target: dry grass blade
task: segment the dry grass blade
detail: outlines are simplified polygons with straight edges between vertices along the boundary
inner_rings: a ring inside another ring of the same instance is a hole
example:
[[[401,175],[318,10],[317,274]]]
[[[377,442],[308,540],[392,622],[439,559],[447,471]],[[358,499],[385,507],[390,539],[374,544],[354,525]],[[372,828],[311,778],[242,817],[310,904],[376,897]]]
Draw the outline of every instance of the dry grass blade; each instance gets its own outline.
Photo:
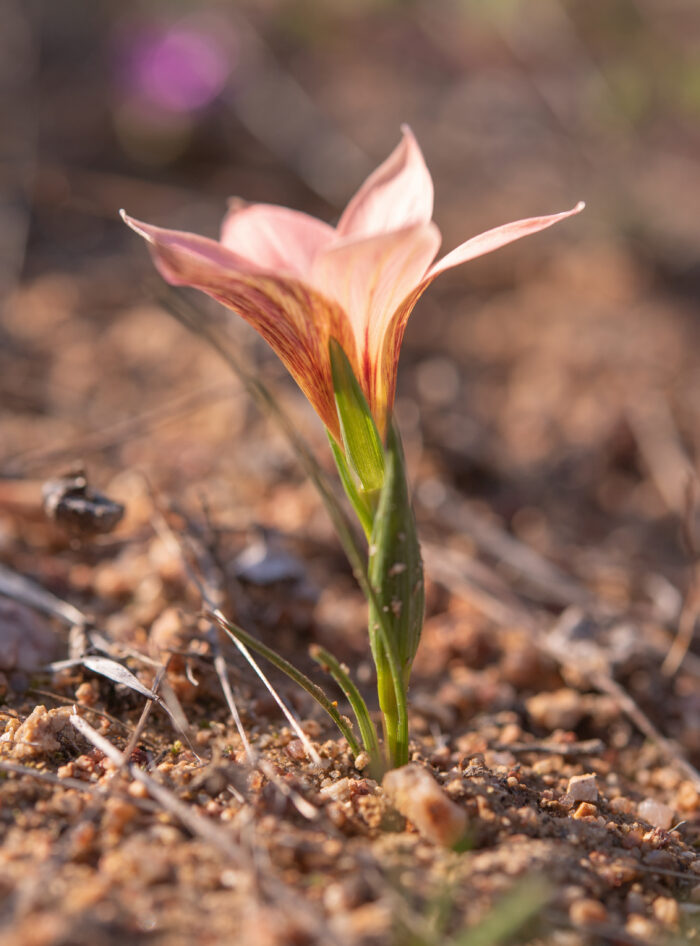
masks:
[[[90,670],[111,680],[116,683],[126,686],[149,700],[139,724],[139,734],[148,718],[153,704],[157,703],[166,714],[177,732],[185,741],[197,759],[201,761],[189,738],[189,724],[175,693],[169,685],[165,676],[166,667],[145,658],[146,663],[157,666],[157,686],[153,689],[148,688],[133,674],[121,664],[110,658],[95,656],[88,656],[77,662]],[[160,696],[157,691],[158,685],[169,691]],[[144,659],[137,651],[132,654],[136,659]]]
[[[253,656],[243,642],[230,634],[230,638],[264,685],[277,704],[304,747],[307,755],[317,767],[321,765],[320,757],[296,718],[277,692],[272,684],[266,676]],[[215,610],[215,616],[221,613]]]
[[[262,758],[258,763],[258,767],[283,795],[289,799],[303,817],[310,821],[317,820],[320,811],[282,779],[276,772],[272,764]]]
[[[256,761],[256,754],[251,745],[244,728],[233,693],[228,675],[228,669],[223,655],[217,651],[214,658],[214,666],[227,704],[250,764],[254,765]],[[211,624],[210,629],[212,639],[215,635],[215,627]]]
[[[124,685],[150,700],[159,702],[160,698],[156,692],[142,684],[140,680],[126,668],[112,659],[98,656],[84,657],[80,662],[86,668],[119,684]]]

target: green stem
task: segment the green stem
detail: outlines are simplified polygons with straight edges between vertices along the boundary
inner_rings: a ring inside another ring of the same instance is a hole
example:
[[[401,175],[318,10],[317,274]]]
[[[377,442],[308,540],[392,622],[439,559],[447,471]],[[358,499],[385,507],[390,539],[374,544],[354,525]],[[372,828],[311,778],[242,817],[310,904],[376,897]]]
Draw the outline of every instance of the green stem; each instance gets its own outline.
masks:
[[[348,724],[342,717],[335,706],[326,696],[319,686],[312,681],[307,676],[270,648],[227,619],[219,610],[207,611],[207,617],[215,621],[232,638],[241,642],[247,647],[262,656],[284,673],[310,694],[329,715],[345,738],[354,756],[359,755],[361,748]]]
[[[319,645],[313,645],[310,649],[310,656],[324,669],[329,672],[344,693],[353,708],[362,737],[364,747],[370,757],[372,774],[378,777],[381,773],[382,761],[376,729],[372,721],[365,701],[343,665],[329,652]]]

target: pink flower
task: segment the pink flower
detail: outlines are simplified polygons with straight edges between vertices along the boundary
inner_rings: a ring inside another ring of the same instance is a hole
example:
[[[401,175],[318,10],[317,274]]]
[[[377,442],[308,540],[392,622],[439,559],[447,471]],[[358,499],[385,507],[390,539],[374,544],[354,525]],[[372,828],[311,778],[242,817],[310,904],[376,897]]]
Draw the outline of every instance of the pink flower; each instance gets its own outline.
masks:
[[[190,233],[164,229],[134,220],[122,212],[124,221],[147,240],[156,266],[169,284],[190,286],[204,291],[250,323],[278,354],[330,432],[339,439],[328,346],[331,336],[341,344],[354,368],[382,436],[393,404],[399,354],[408,317],[423,292],[440,273],[556,223],[583,209],[583,203],[562,213],[512,222],[473,237],[433,264],[442,238],[432,219],[434,186],[417,142],[408,127],[403,129],[403,139],[386,161],[371,174],[348,204],[335,228],[301,212],[273,205],[236,203],[223,220],[220,242]]]

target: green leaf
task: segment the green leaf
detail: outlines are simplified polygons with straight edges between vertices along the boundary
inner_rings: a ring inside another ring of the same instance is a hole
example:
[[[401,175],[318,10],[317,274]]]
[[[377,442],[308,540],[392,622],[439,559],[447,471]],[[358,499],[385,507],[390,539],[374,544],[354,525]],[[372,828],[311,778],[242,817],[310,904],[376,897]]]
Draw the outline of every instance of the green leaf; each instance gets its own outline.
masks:
[[[247,647],[266,659],[300,686],[315,699],[331,718],[348,743],[351,751],[355,757],[361,752],[360,747],[351,730],[347,721],[338,712],[336,704],[331,702],[321,688],[274,650],[252,636],[245,631],[239,626],[230,621],[218,610],[207,611],[207,616],[214,621],[233,639],[241,642]]]
[[[346,696],[354,712],[361,734],[364,747],[370,758],[370,766],[372,777],[381,780],[383,765],[376,729],[371,719],[366,703],[349,674],[348,668],[342,664],[326,649],[317,644],[311,646],[309,652],[311,657],[324,669],[329,672]]]
[[[397,429],[393,423],[389,427],[385,457],[385,480],[379,499],[370,540],[369,579],[376,596],[370,603],[370,641],[377,670],[380,704],[386,719],[399,711],[393,700],[396,688],[385,647],[377,630],[379,623],[383,622],[398,663],[403,687],[407,686],[411,668],[419,642],[423,624],[425,600],[422,562],[413,512],[408,493],[404,455]],[[407,744],[400,749],[400,758],[406,758]],[[396,738],[403,743],[404,737],[397,733]],[[390,742],[393,734],[389,731],[386,735]]]
[[[329,350],[336,405],[346,456],[357,475],[363,489],[369,493],[381,488],[384,477],[384,452],[380,436],[366,400],[345,352],[337,341],[331,338],[329,342]]]
[[[385,465],[385,480],[375,516],[370,547],[369,576],[379,603],[388,621],[390,632],[395,642],[396,652],[404,675],[410,670],[419,642],[424,616],[424,587],[422,563],[414,516],[408,493],[403,450],[398,432],[392,422],[388,432]]]
[[[370,539],[373,521],[373,513],[367,495],[359,490],[356,484],[356,480],[348,466],[346,456],[336,442],[332,434],[327,431],[330,446],[339,474],[342,484],[368,540]]]

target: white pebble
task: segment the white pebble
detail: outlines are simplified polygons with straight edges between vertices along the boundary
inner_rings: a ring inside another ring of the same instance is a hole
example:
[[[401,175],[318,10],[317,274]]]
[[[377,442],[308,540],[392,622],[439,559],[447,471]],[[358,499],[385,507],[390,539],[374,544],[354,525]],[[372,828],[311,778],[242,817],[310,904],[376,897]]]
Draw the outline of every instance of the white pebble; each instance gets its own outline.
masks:
[[[423,837],[435,844],[450,848],[463,837],[467,824],[467,818],[465,810],[452,802],[435,780],[428,770],[417,764],[410,764],[388,772],[384,777],[382,785],[387,795],[398,811],[412,823]]]
[[[584,774],[573,776],[569,779],[567,790],[567,794],[575,801],[597,802],[598,798],[598,791],[595,774]]]
[[[637,809],[638,817],[644,821],[656,827],[667,830],[672,826],[674,817],[674,810],[669,806],[650,798],[647,798],[639,804]]]

